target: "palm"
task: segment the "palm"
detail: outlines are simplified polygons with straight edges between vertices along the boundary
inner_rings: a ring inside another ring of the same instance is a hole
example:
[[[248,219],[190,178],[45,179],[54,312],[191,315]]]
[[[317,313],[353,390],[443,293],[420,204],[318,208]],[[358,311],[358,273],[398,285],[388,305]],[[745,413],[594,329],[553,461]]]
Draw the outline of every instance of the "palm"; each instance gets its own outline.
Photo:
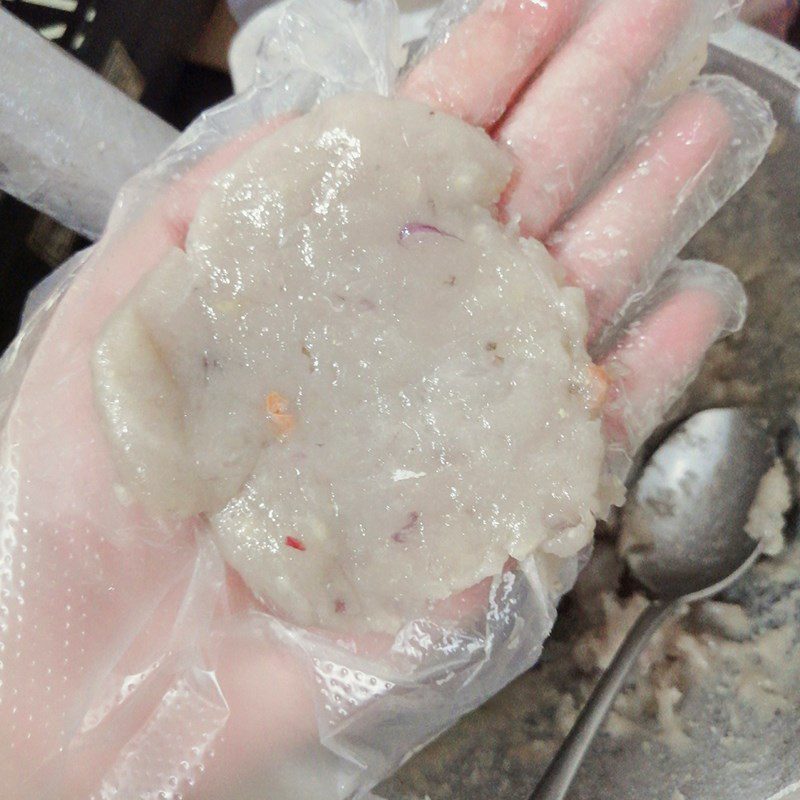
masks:
[[[114,499],[114,473],[94,417],[88,353],[108,312],[170,248],[181,244],[199,196],[212,177],[256,138],[268,134],[273,122],[216,152],[127,230],[107,240],[93,253],[50,318],[41,317],[42,337],[28,364],[16,402],[9,411],[5,522],[0,542],[3,607],[0,729],[9,733],[0,749],[0,779],[11,798],[43,794],[49,780],[64,781],[67,798],[88,797],[103,784],[124,786],[127,796],[145,796],[157,778],[174,770],[177,783],[200,762],[206,764],[192,797],[250,796],[266,784],[269,797],[331,797],[335,759],[319,744],[311,674],[268,624],[237,627],[253,603],[235,577],[226,576],[215,553],[195,547],[191,525],[165,535],[153,521]],[[657,64],[688,26],[710,20],[718,4],[691,0],[606,0],[566,42],[586,4],[486,1],[410,73],[400,91],[488,129],[512,150],[518,171],[502,205],[506,217],[519,219],[521,232],[545,240],[573,283],[586,290],[595,347],[633,293],[651,287],[688,238],[760,161],[769,136],[768,112],[748,91],[727,81],[706,82],[671,103],[622,160],[604,169],[640,101]],[[598,359],[613,378],[606,410],[607,436],[615,446],[628,451],[651,429],[696,367],[708,346],[741,312],[740,289],[719,267],[697,265],[675,271],[638,318]],[[129,697],[112,694],[126,676],[141,676]],[[314,763],[317,786],[296,784],[308,763]],[[238,614],[222,617],[218,602],[223,595]],[[340,772],[335,777],[341,787],[359,779]],[[218,664],[213,676],[196,665]],[[134,754],[150,753],[145,765]]]

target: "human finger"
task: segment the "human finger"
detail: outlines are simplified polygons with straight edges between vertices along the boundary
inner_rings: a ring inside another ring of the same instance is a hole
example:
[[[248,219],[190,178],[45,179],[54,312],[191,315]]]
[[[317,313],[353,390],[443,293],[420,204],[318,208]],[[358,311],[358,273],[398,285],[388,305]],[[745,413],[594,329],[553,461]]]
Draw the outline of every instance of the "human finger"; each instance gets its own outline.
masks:
[[[495,133],[498,139],[507,146],[517,162],[516,175],[503,198],[507,217],[519,219],[522,234],[542,238],[574,203],[605,165],[639,101],[679,56],[705,40],[717,3],[691,0],[608,0],[598,5],[523,94]]]
[[[400,95],[452,114],[474,125],[488,128],[502,116],[512,99],[532,74],[551,53],[576,22],[588,0],[561,0],[555,3],[519,2],[512,0],[484,0],[474,13],[467,16],[409,72],[398,90]]]
[[[645,293],[685,244],[750,177],[766,153],[776,126],[767,103],[750,89],[732,78],[721,76],[706,76],[697,81],[691,90],[671,103],[662,117],[596,191],[548,238],[549,249],[567,272],[569,281],[584,290],[591,319],[589,339],[594,340],[602,329],[614,320],[630,297]]]
[[[632,454],[659,423],[696,373],[709,347],[723,334],[737,330],[744,321],[746,298],[743,288],[735,276],[725,268],[704,261],[679,262],[663,277],[637,316],[601,363],[611,380],[604,420],[606,436],[612,446]]]

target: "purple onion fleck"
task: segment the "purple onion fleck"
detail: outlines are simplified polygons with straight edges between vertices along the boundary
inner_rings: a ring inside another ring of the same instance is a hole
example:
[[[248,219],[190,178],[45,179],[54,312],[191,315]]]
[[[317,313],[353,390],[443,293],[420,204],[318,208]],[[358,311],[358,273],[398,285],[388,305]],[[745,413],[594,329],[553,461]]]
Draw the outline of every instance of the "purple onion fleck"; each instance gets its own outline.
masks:
[[[409,222],[400,229],[398,236],[398,242],[403,242],[407,237],[418,234],[428,233],[455,239],[461,241],[460,237],[454,235],[446,232],[432,225],[416,222]]]

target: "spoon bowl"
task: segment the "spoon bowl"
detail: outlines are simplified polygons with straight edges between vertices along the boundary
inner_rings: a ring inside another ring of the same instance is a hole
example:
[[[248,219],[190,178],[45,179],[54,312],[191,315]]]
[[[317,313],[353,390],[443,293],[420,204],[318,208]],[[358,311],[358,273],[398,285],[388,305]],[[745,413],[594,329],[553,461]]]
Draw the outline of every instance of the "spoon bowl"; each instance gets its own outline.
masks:
[[[652,455],[631,492],[623,513],[621,547],[632,575],[653,599],[689,601],[716,593],[737,577],[739,568],[748,563],[758,550],[758,542],[745,532],[749,511],[756,497],[761,479],[773,464],[777,456],[775,440],[768,430],[766,422],[753,411],[745,408],[719,408],[699,412],[678,426]]]
[[[630,494],[622,517],[622,545],[632,576],[645,588],[651,599],[627,635],[529,800],[563,800],[592,740],[603,723],[635,662],[656,630],[685,604],[710,597],[727,588],[751,567],[760,554],[763,546],[744,531],[762,479],[775,462],[778,448],[764,421],[748,408],[724,408],[701,411],[679,425],[653,453]]]

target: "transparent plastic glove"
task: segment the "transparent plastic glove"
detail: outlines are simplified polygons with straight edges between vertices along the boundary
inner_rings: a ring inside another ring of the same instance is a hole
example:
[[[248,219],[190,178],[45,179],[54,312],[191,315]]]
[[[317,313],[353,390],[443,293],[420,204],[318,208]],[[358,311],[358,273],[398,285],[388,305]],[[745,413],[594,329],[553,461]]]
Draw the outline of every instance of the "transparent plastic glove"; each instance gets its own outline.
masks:
[[[61,49],[48,42],[37,32],[0,6],[0,189],[49,215],[77,232],[96,240],[102,233],[114,200],[124,181],[147,165],[177,137],[177,131]]]
[[[428,45],[410,70],[397,80],[396,9],[386,0],[360,4],[295,0],[263,46],[260,80],[250,92],[203,115],[159,162],[127,185],[99,244],[72,261],[32,297],[22,332],[2,362],[0,461],[0,781],[4,798],[196,798],[316,800],[362,796],[404,758],[536,661],[553,622],[557,599],[572,583],[582,560],[535,557],[452,599],[447,618],[411,620],[392,640],[303,629],[266,612],[223,561],[199,518],[176,523],[153,519],[121,492],[94,404],[89,364],[96,337],[111,312],[171,248],[182,245],[203,189],[246,148],[322,98],[353,89],[399,94],[447,111],[488,130],[511,151],[517,166],[500,211],[525,233],[545,240],[571,282],[585,290],[592,323],[589,343],[610,379],[604,413],[611,464],[618,470],[690,379],[710,343],[741,324],[745,298],[735,279],[719,266],[674,261],[681,246],[750,175],[764,155],[774,128],[769,109],[751,90],[727,78],[691,79],[702,60],[705,34],[728,12],[724,4],[700,0],[640,0],[444,3]]]

